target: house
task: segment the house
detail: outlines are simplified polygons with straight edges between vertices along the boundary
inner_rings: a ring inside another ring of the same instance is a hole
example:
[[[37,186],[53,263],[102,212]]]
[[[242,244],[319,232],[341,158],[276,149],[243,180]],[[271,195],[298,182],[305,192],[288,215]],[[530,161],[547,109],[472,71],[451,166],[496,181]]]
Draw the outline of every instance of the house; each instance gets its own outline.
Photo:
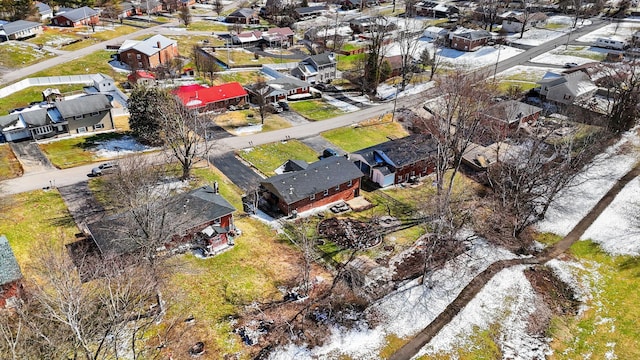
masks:
[[[344,10],[349,10],[360,9],[363,7],[369,8],[372,7],[379,5],[379,1],[375,0],[343,0],[339,3],[341,4],[341,9]]]
[[[246,45],[256,44],[262,40],[262,32],[256,30],[254,31],[249,31],[231,35],[232,40],[233,44]]]
[[[19,301],[22,296],[23,289],[22,284],[22,274],[18,263],[12,250],[7,238],[3,235],[0,235],[0,309],[13,308],[17,306]]]
[[[266,31],[262,33],[262,39],[267,43],[270,48],[275,46],[284,48],[288,48],[289,46],[293,45],[294,41],[294,33],[288,26],[283,28],[271,28]]]
[[[146,1],[141,1],[139,5],[140,9],[140,11],[144,14],[157,14],[163,11],[163,5],[161,1],[155,0],[144,0]]]
[[[597,91],[597,87],[585,72],[581,71],[576,71],[571,73],[558,74],[552,72],[548,72],[536,83],[540,86],[538,89],[541,98],[561,104],[569,104],[574,102],[578,99],[591,97]]]
[[[53,16],[53,12],[50,6],[44,3],[37,1],[34,3],[41,20],[51,19]]]
[[[64,27],[77,27],[85,25],[96,25],[99,21],[99,15],[98,11],[86,6],[74,9],[62,8],[51,20],[51,24],[54,25]]]
[[[327,26],[313,27],[304,32],[304,39],[309,41],[313,43],[319,44],[327,48],[327,43],[331,43],[334,41],[347,41],[351,39],[353,34],[353,31],[350,26],[346,25],[340,25],[336,26]]]
[[[310,90],[310,84],[306,82],[290,76],[282,76],[266,82],[267,89],[263,89],[260,93],[255,84],[244,87],[249,94],[249,97],[252,103],[259,103],[258,97],[263,96],[267,103],[276,102],[280,100],[285,100],[294,99],[298,100],[302,98],[311,97]]]
[[[530,123],[536,121],[539,117],[543,109],[539,107],[527,104],[519,101],[511,100],[506,100],[489,107],[483,114],[483,126],[492,128],[504,136],[516,130],[524,123]]]
[[[534,27],[543,26],[546,22],[548,17],[544,13],[538,12],[528,14],[518,11],[509,11],[498,16],[502,19],[502,30],[511,33],[518,33],[522,32],[524,26],[524,31]]]
[[[389,64],[391,71],[390,77],[399,76],[402,74],[403,63],[402,59],[403,61],[402,55],[395,55],[388,57],[384,57],[383,62],[385,61]]]
[[[350,154],[350,160],[364,173],[365,177],[382,187],[408,182],[432,173],[434,169],[434,157],[437,151],[437,144],[431,135],[417,134],[390,141],[366,148]]]
[[[10,22],[0,26],[0,41],[19,40],[27,39],[35,36],[42,33],[43,29],[41,24],[36,22],[21,20]]]
[[[118,57],[120,61],[125,63],[133,70],[141,69],[150,70],[168,62],[179,55],[178,50],[177,41],[165,37],[161,35],[155,35],[142,41],[130,40],[126,40],[118,50]]]
[[[310,164],[303,169],[294,170],[299,167],[292,167],[292,171],[270,177],[261,182],[262,200],[271,208],[276,208],[287,216],[293,213],[299,213],[336,202],[349,200],[359,196],[362,173],[353,163],[344,157],[338,156],[325,158]]]
[[[234,244],[234,239],[237,235],[237,230],[234,224],[233,214],[236,210],[226,199],[219,194],[216,183],[213,187],[209,186],[203,186],[189,192],[169,197],[164,203],[150,206],[163,214],[165,220],[171,222],[171,234],[168,233],[164,248],[174,248],[184,244],[189,243],[204,250],[205,255],[212,255]],[[135,222],[132,218],[137,210],[127,212],[105,217],[100,220],[86,225],[86,231],[96,245],[99,252],[102,256],[133,254],[143,249],[141,242],[135,240],[136,236],[134,232],[140,230],[131,227]]]
[[[428,26],[424,31],[422,36],[427,37],[436,40],[441,40],[446,39],[449,32],[447,29],[435,26]]]
[[[463,51],[474,51],[483,46],[492,38],[492,34],[485,30],[465,30],[460,32],[453,32],[449,34],[451,48]]]
[[[41,139],[63,134],[81,134],[89,132],[114,129],[114,125],[111,112],[112,106],[106,94],[92,94],[69,100],[56,102],[45,107],[32,108],[0,117],[0,130],[7,141],[16,141],[24,139]]]
[[[333,53],[327,52],[310,56],[298,63],[298,66],[291,71],[291,75],[311,84],[322,83],[327,83],[336,78],[337,68],[337,62]]]
[[[42,91],[43,101],[47,103],[52,103],[62,101],[65,99],[59,89],[55,88],[46,88],[46,89]]]
[[[124,1],[120,3],[120,14],[118,14],[118,18],[125,18],[136,15],[140,15],[143,13],[142,12],[139,6],[131,2],[125,1]]]
[[[254,9],[248,8],[241,8],[229,14],[225,19],[225,22],[229,23],[242,24],[248,25],[249,24],[259,24],[260,20],[257,13]]]
[[[447,18],[459,14],[460,11],[457,7],[436,2],[430,1],[422,1],[418,2],[417,1],[413,7],[416,15],[437,18]]]
[[[183,104],[189,108],[196,109],[201,112],[210,111],[218,109],[225,109],[232,105],[235,106],[241,106],[248,102],[248,95],[246,90],[237,82],[232,82],[222,85],[209,87],[197,84],[182,86],[172,91],[172,93],[182,100]]]
[[[156,82],[155,76],[151,73],[147,71],[143,70],[135,70],[127,76],[128,83],[132,86],[140,85],[147,86],[153,86]]]
[[[364,17],[353,19],[349,21],[349,25],[354,33],[366,33],[371,31],[374,29],[385,29],[385,31],[389,31],[393,30],[397,28],[396,24],[388,21],[384,18],[376,16],[377,17]]]
[[[475,171],[485,171],[492,165],[498,161],[498,159],[502,159],[512,146],[504,142],[495,142],[487,146],[485,146],[471,142],[466,148],[462,156],[462,162]]]
[[[327,10],[327,6],[313,6],[309,7],[303,7],[295,8],[296,15],[299,20],[305,20],[314,18],[325,14]]]

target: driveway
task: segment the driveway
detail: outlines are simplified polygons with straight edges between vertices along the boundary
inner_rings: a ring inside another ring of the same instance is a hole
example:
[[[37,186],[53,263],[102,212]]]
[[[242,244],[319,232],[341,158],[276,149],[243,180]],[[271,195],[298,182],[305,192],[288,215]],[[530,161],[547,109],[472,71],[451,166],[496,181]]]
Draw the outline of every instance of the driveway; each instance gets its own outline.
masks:
[[[57,188],[59,192],[78,227],[82,229],[83,225],[94,222],[102,218],[104,214],[104,209],[95,198],[93,194],[89,189],[88,185],[88,181],[83,181],[78,183]]]
[[[317,136],[313,136],[301,139],[301,142],[308,146],[314,150],[319,154],[322,154],[324,149],[330,148],[335,150],[341,155],[347,154],[346,152],[327,140],[318,134]]]
[[[55,169],[48,159],[42,152],[35,142],[29,142],[25,141],[23,142],[9,143],[18,160],[22,166],[25,174],[28,173],[34,173],[43,172]]]
[[[229,152],[216,156],[209,156],[209,162],[211,163],[217,168],[228,178],[235,184],[243,190],[248,193],[256,189],[259,185],[259,183],[263,178],[251,168],[237,158],[235,156],[233,152]]]

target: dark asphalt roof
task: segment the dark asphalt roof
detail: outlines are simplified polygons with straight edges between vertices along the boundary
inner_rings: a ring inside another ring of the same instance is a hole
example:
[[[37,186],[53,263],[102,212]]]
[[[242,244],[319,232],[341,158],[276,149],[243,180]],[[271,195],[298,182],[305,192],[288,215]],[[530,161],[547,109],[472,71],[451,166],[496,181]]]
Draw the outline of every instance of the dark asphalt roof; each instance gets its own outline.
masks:
[[[23,112],[20,114],[27,125],[32,126],[42,126],[47,124],[47,109],[40,109],[36,110]]]
[[[363,157],[368,164],[372,165],[378,163],[380,158],[389,160],[391,166],[400,167],[407,165],[429,158],[437,151],[437,143],[430,135],[420,134],[416,134],[402,138],[385,142],[377,145],[354,152]]]
[[[0,26],[4,31],[6,35],[11,35],[17,33],[21,31],[26,30],[33,28],[39,27],[42,25],[39,23],[30,21],[20,20],[16,20],[18,21],[10,22]]]
[[[288,172],[304,170],[304,169],[308,168],[309,164],[306,161],[302,160],[288,160],[284,165],[284,172]]]
[[[310,164],[306,169],[282,174],[271,177],[261,182],[262,186],[271,192],[284,200],[287,204],[291,204],[315,194],[320,193],[349,181],[357,179],[363,176],[362,172],[349,160],[340,156],[323,159]]]
[[[21,271],[13,252],[8,242],[8,239],[4,235],[0,235],[0,285],[3,285],[21,279],[22,277]]]
[[[523,118],[542,111],[542,108],[513,100],[509,100],[505,101],[502,101],[490,107],[485,113],[488,116],[507,123],[511,123],[519,121]]]
[[[310,7],[304,7],[296,8],[295,11],[299,14],[305,14],[312,13],[320,11],[326,10],[326,7],[324,6],[312,6]]]
[[[335,60],[332,60],[329,55],[332,54],[329,52],[324,52],[324,53],[313,55],[307,58],[319,65],[326,65],[330,64],[335,63]]]
[[[79,8],[66,10],[65,12],[57,14],[56,16],[62,16],[74,22],[82,20],[98,14],[99,13],[95,10],[86,6]]]
[[[112,108],[112,106],[107,96],[103,94],[94,94],[92,95],[83,96],[75,99],[58,102],[55,105],[58,110],[65,119],[71,117],[90,113],[92,112],[108,110]]]
[[[0,116],[0,130],[5,128],[6,127],[13,125],[19,121],[20,121],[20,116],[17,112],[13,114],[6,115],[4,116]]]
[[[241,17],[248,18],[253,17],[256,15],[256,11],[252,9],[248,8],[241,8],[231,13],[229,16],[234,17]]]
[[[41,15],[45,15],[51,13],[52,11],[51,7],[48,5],[44,3],[37,1],[36,0],[35,5]]]
[[[183,234],[190,229],[234,212],[235,208],[225,199],[214,191],[210,186],[204,186],[186,193],[174,196],[168,199],[164,206],[159,205],[155,206],[159,215],[163,214],[165,219],[170,222],[171,230],[167,236],[178,234]],[[134,223],[132,217],[136,210],[107,217],[86,226],[91,233],[96,244],[102,253],[124,254],[133,252],[141,248],[140,239],[145,238],[135,233],[136,229],[130,229]],[[171,239],[167,238],[167,242]]]

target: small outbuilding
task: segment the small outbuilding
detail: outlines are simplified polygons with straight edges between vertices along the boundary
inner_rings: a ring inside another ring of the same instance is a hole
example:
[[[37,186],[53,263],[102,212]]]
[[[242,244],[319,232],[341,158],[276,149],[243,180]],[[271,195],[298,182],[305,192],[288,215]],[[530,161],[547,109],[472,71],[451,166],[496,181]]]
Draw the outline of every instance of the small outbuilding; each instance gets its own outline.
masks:
[[[17,306],[22,296],[23,289],[22,284],[22,274],[19,266],[8,240],[5,235],[0,235],[0,309],[12,308]]]

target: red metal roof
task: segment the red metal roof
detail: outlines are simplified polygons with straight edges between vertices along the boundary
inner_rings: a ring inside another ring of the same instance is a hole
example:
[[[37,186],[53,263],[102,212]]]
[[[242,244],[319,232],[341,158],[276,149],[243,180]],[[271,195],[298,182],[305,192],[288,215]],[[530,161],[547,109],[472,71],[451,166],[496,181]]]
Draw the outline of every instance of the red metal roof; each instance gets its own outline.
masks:
[[[237,82],[233,82],[221,85],[208,87],[198,84],[182,86],[177,89],[173,90],[173,94],[177,95],[183,102],[186,106],[193,107],[198,107],[205,106],[208,104],[240,97],[247,96],[246,90]]]

